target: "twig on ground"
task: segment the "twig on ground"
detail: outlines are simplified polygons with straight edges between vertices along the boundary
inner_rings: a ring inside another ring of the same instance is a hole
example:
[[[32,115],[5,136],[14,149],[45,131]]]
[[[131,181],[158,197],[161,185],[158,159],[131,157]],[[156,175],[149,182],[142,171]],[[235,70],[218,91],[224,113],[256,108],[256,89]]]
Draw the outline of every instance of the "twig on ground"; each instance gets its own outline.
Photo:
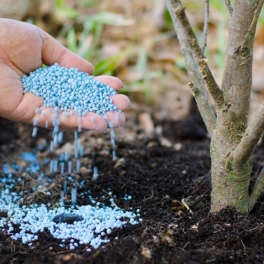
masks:
[[[193,212],[188,205],[184,199],[181,200],[182,203],[191,214],[193,214]]]

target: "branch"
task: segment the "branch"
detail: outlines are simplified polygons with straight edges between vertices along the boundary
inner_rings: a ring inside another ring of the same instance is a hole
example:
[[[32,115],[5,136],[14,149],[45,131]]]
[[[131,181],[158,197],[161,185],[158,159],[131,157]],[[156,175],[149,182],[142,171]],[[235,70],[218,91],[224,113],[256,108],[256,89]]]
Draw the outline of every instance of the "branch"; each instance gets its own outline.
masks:
[[[254,12],[254,15],[251,23],[247,33],[241,45],[236,51],[236,52],[240,49],[241,49],[250,45],[253,45],[254,40],[255,32],[257,25],[259,16],[261,12],[263,4],[264,4],[264,0],[259,0],[259,2]]]
[[[225,0],[225,3],[228,9],[231,16],[232,16],[233,10],[232,4],[231,4],[230,0]]]
[[[197,40],[193,32],[188,19],[185,13],[184,9],[185,9],[182,5],[180,0],[165,0],[170,3],[174,9],[174,13],[177,18],[178,23],[181,27],[186,37],[186,39],[194,57],[194,58],[198,65],[200,73],[205,83],[205,84],[212,96],[218,107],[224,104],[224,100],[222,91],[221,91],[216,82],[207,64],[207,60],[206,59],[203,55],[201,48],[200,48]]]
[[[249,124],[239,144],[234,151],[232,156],[233,156],[234,161],[238,164],[242,164],[246,162],[252,154],[255,148],[255,147],[260,139],[264,130],[264,102],[263,102],[251,123]]]
[[[207,45],[207,38],[209,22],[209,0],[205,0],[205,7],[204,22],[203,37],[202,46],[201,50],[202,48],[202,54],[204,54],[205,49]]]
[[[184,28],[180,22],[175,12],[175,1],[171,0],[165,0],[172,19],[174,26],[179,42],[183,56],[185,60],[187,70],[190,81],[189,85],[192,90],[202,117],[209,133],[212,134],[213,130],[214,130],[216,121],[216,117],[212,107],[209,101],[205,88],[204,83],[198,69],[198,65],[193,55],[193,53],[187,41],[187,36],[186,36]]]
[[[234,133],[241,134],[236,138],[239,140],[245,132],[248,123],[249,107],[249,101],[252,85],[252,72],[253,50],[254,36],[255,36],[257,21],[264,0],[253,0],[249,1],[245,0],[235,1],[234,9],[229,23],[228,40],[222,89],[226,103],[230,105],[229,109],[224,113],[223,111],[221,118],[223,118],[225,123],[231,124],[236,127]]]
[[[252,210],[256,203],[263,189],[264,185],[264,167],[263,167],[254,185],[253,189],[249,198],[248,211],[249,213]]]

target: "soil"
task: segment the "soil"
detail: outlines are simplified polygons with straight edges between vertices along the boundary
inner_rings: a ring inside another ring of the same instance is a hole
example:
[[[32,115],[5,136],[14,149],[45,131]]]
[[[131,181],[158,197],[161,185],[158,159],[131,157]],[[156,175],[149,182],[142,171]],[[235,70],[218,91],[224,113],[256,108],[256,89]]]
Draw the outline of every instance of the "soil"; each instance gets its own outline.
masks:
[[[78,181],[86,181],[85,187],[81,187],[78,192],[90,190],[94,198],[108,205],[108,198],[101,198],[109,187],[116,196],[115,201],[116,205],[123,209],[140,208],[143,221],[136,225],[127,225],[121,229],[116,229],[109,237],[111,241],[103,247],[86,252],[85,247],[81,245],[74,251],[59,247],[59,241],[53,238],[49,232],[39,233],[39,240],[30,247],[12,239],[0,230],[0,263],[152,263],[186,263],[190,264],[207,263],[263,263],[264,259],[264,210],[262,197],[250,215],[246,217],[230,207],[216,214],[210,214],[210,162],[209,147],[210,141],[207,137],[206,131],[195,106],[189,117],[181,121],[173,122],[155,123],[155,127],[160,127],[163,132],[157,133],[151,137],[147,137],[139,125],[133,126],[135,113],[128,113],[128,120],[126,128],[118,130],[117,143],[118,159],[114,162],[104,149],[110,148],[109,138],[108,134],[89,134],[90,152],[86,154],[83,163],[87,170],[73,175]],[[30,137],[32,127],[13,123],[1,118],[0,123],[1,136],[0,141],[0,167],[6,162],[16,161],[19,153],[36,148],[38,140],[50,140],[45,130],[41,130],[36,139]],[[49,203],[54,204],[58,201],[63,184],[64,175],[53,174],[54,183],[50,188],[53,200],[39,192],[33,192],[30,187],[31,181],[23,187],[30,189],[24,203]],[[254,181],[264,159],[263,145],[259,145],[256,151],[252,180]],[[97,181],[91,181],[92,175],[90,169],[91,163],[99,168],[100,176]],[[78,204],[88,204],[87,200],[78,195]],[[133,199],[126,201],[120,198],[127,194],[131,195]],[[50,155],[44,151],[38,152],[38,156]],[[69,134],[65,139],[69,141],[73,138]],[[48,174],[48,167],[43,169]],[[168,140],[164,145],[164,137]],[[26,177],[18,174],[17,177]]]

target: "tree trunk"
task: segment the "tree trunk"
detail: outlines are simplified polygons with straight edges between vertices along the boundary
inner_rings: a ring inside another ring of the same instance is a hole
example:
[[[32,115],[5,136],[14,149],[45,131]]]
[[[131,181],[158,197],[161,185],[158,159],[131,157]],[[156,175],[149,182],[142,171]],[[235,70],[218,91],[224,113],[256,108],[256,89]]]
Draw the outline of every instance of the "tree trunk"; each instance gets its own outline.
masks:
[[[216,212],[228,206],[234,207],[243,213],[248,213],[249,197],[249,181],[252,168],[252,157],[249,158],[248,161],[242,164],[236,164],[236,161],[232,157],[232,152],[240,142],[240,136],[236,133],[233,132],[237,124],[235,122],[231,123],[227,123],[223,118],[219,118],[214,132],[212,136],[210,149],[211,153],[211,173],[212,175],[211,212]]]

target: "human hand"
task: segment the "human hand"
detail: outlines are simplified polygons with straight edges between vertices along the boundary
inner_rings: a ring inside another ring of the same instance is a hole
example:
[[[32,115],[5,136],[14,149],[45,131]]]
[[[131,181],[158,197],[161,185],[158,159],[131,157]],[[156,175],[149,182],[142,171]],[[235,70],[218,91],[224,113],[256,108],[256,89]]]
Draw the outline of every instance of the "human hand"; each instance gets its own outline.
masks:
[[[35,113],[36,108],[42,107],[43,99],[31,93],[23,93],[22,78],[24,74],[28,74],[33,71],[42,66],[42,64],[51,65],[55,63],[68,68],[74,67],[91,75],[94,69],[93,65],[67,49],[48,34],[39,28],[30,24],[14,20],[0,18],[0,116],[10,120],[25,123],[33,123],[34,119],[38,117],[38,126],[45,127],[46,120],[52,123],[53,111],[45,111],[45,118],[40,115]],[[93,130],[102,131],[106,129],[108,125],[106,120],[101,116],[94,113],[87,113],[86,117],[82,117],[82,130]],[[63,130],[77,130],[78,126],[78,116],[75,114],[65,118],[60,118],[60,128]],[[109,76],[97,76],[96,79],[101,81],[116,90],[122,89],[123,83],[117,78]],[[114,104],[121,110],[127,110],[130,105],[130,100],[124,95],[118,94],[111,97]],[[106,113],[108,120],[116,127],[124,125],[125,121],[125,117],[123,113],[116,112],[112,113]],[[94,122],[91,121],[91,116],[96,117]]]

